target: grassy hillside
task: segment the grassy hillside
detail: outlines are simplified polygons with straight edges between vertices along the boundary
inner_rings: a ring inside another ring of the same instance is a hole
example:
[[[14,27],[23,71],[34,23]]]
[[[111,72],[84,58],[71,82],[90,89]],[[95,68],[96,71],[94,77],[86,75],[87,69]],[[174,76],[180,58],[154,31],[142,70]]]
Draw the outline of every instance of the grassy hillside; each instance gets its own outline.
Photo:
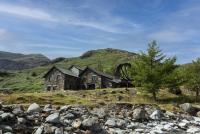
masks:
[[[40,91],[44,88],[43,85],[43,76],[51,67],[55,65],[60,67],[67,68],[71,65],[78,65],[82,67],[86,66],[90,66],[96,68],[97,68],[99,61],[100,61],[102,65],[105,72],[112,73],[114,68],[116,64],[123,62],[129,62],[135,59],[136,55],[135,53],[131,53],[126,51],[114,49],[101,49],[99,50],[95,50],[89,51],[83,54],[82,56],[73,58],[69,58],[62,60],[58,62],[51,63],[47,65],[21,71],[15,72],[14,74],[6,76],[1,76],[0,79],[0,88],[10,88],[16,91],[31,91],[29,92],[36,91]]]

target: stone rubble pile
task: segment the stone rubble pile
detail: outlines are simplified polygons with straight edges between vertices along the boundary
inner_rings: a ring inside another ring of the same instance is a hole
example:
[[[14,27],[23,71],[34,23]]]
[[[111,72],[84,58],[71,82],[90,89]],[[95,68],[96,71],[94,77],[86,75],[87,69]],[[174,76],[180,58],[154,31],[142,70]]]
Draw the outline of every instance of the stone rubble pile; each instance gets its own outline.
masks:
[[[162,110],[157,107],[150,105],[142,105],[120,104],[115,104],[107,106],[103,106],[100,108],[89,108],[83,105],[73,106],[68,105],[54,108],[49,104],[44,106],[43,108],[37,104],[33,102],[26,111],[22,106],[16,105],[0,105],[0,133],[11,134],[77,134],[138,134],[142,133],[149,134],[190,134],[200,134],[200,117],[196,117],[199,115],[199,111],[195,111],[196,116],[192,116],[191,113],[192,106],[189,104],[183,104],[179,107],[186,111],[190,114],[184,113],[174,113],[167,111]]]

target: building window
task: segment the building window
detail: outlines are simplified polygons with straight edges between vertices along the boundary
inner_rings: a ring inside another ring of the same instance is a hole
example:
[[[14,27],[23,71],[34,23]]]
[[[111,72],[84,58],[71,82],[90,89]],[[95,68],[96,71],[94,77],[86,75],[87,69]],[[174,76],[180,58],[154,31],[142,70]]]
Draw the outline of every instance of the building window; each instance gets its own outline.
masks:
[[[51,91],[51,85],[48,85],[47,87],[47,91]]]
[[[92,75],[92,83],[96,83],[98,79],[97,75]]]
[[[57,89],[57,85],[53,85],[53,90],[56,90]]]

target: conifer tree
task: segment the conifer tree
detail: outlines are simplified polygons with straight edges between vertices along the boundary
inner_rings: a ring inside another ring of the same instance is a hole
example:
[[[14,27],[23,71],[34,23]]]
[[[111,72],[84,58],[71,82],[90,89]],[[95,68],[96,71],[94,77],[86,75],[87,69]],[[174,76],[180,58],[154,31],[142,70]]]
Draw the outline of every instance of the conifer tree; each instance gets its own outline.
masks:
[[[156,95],[160,88],[164,85],[165,81],[164,79],[171,73],[172,73],[175,68],[176,57],[168,58],[166,58],[166,57],[162,52],[157,45],[156,41],[152,41],[148,46],[149,46],[146,53],[145,52],[141,52],[140,54],[133,64],[132,74],[133,84],[138,87],[142,87],[140,88],[144,90],[142,91],[148,91],[146,92],[152,93],[152,95],[155,101],[157,99]]]
[[[186,72],[185,73],[187,74],[187,78],[186,87],[191,90],[194,91],[195,91],[196,95],[196,101],[197,101],[200,91],[200,59],[199,57],[196,61],[192,61],[194,62],[186,68]]]

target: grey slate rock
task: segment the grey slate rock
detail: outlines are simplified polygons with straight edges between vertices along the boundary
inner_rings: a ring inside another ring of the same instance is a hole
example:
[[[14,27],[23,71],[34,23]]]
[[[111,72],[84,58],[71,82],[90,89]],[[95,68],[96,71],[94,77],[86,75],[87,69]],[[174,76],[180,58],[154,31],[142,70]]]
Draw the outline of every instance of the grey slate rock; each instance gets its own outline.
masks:
[[[60,123],[60,118],[59,113],[54,113],[50,115],[46,118],[46,122],[51,123]]]
[[[151,119],[157,120],[161,120],[164,116],[164,115],[161,110],[155,110],[150,116]]]
[[[38,104],[34,103],[32,104],[31,104],[28,108],[27,112],[30,113],[40,112],[40,106]]]
[[[134,109],[133,114],[133,118],[137,120],[146,120],[147,118],[147,113],[145,109],[141,108],[136,108],[138,109]]]

